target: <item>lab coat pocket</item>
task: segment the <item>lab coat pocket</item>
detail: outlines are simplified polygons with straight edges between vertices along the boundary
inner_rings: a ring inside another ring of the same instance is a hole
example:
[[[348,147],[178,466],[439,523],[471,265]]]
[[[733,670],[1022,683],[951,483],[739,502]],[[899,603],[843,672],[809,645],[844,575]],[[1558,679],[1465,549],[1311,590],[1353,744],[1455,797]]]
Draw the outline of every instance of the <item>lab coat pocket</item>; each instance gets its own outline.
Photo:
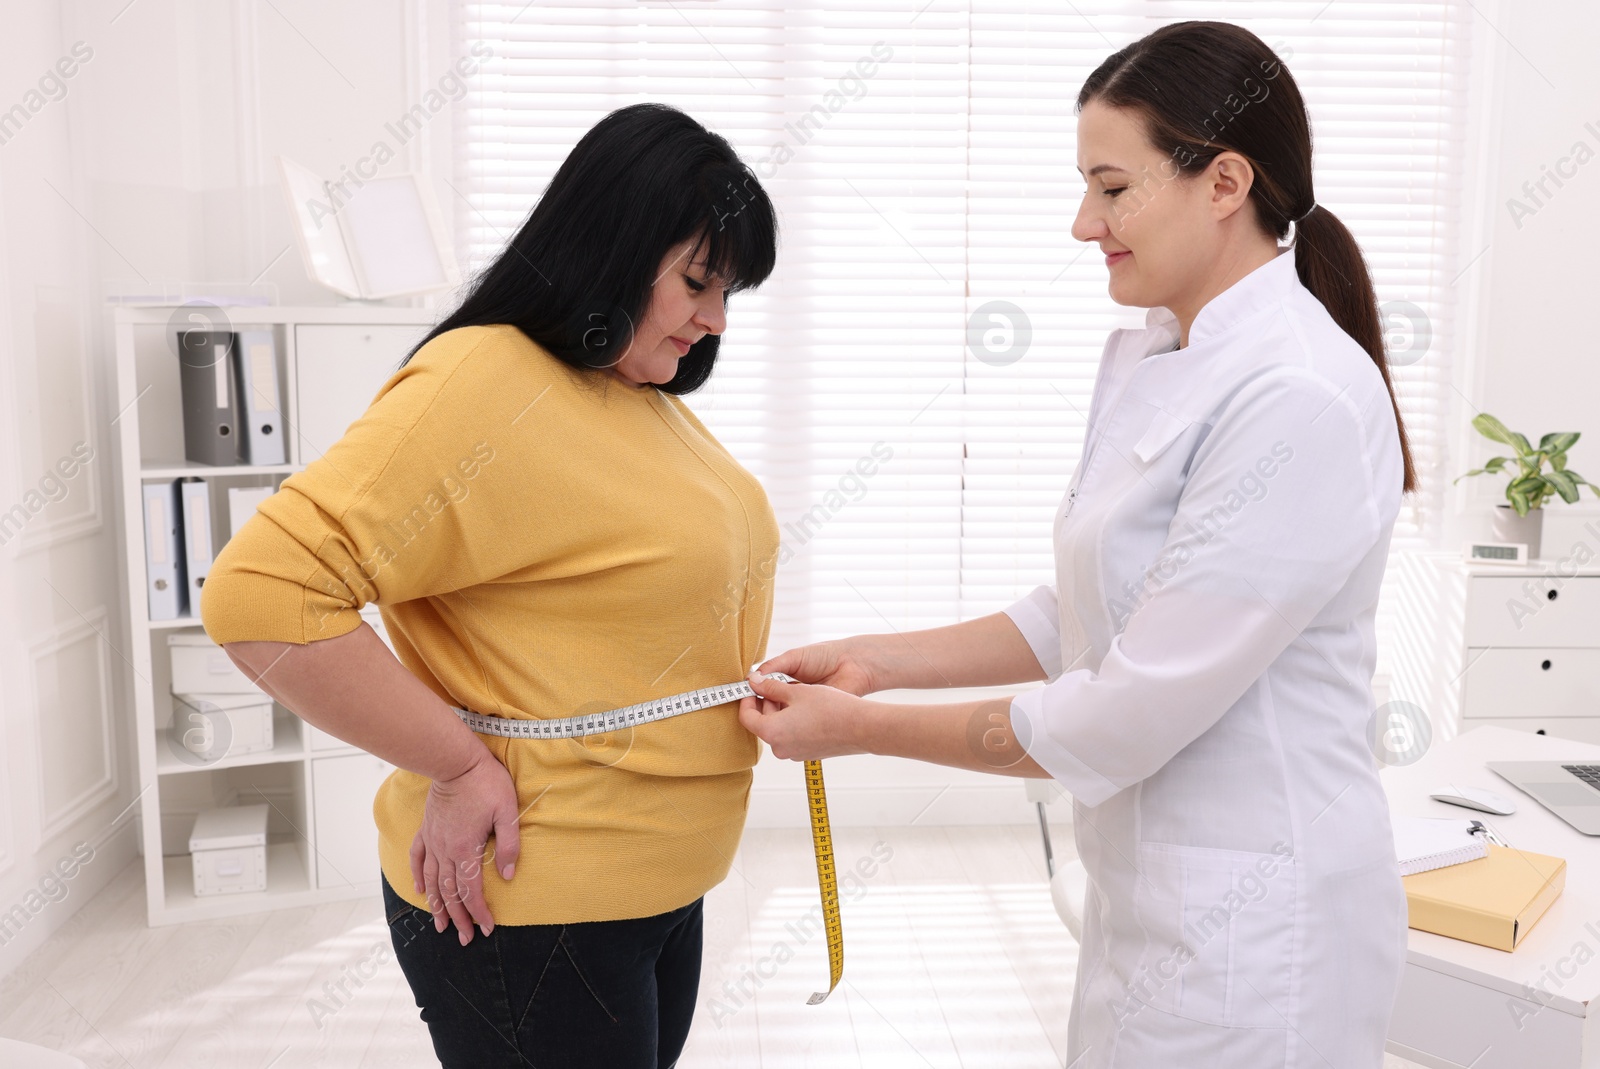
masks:
[[[1134,908],[1146,934],[1144,954],[1132,980],[1131,995],[1153,1008],[1201,1022],[1225,1026],[1281,1028],[1294,1018],[1292,979],[1297,957],[1296,914],[1296,874],[1293,858],[1287,854],[1252,852],[1149,842],[1140,844]]]
[[[1149,426],[1134,447],[1134,452],[1142,463],[1149,464],[1167,448],[1191,423],[1164,410],[1158,409]]]

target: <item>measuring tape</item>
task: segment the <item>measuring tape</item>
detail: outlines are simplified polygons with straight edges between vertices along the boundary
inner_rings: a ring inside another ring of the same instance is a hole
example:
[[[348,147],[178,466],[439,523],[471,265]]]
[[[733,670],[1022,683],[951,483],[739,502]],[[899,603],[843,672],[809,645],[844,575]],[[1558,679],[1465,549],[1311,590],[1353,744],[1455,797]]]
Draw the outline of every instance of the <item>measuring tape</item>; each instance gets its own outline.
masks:
[[[756,696],[746,679],[733,683],[714,686],[601,712],[554,719],[512,719],[487,715],[452,706],[453,710],[474,732],[512,739],[568,739],[596,735],[658,721]],[[821,765],[817,759],[804,762],[808,807],[829,954],[830,982],[828,990],[811,994],[807,1005],[818,1005],[832,993],[843,975],[843,939],[837,880]],[[769,673],[766,677],[792,683],[799,681],[783,673]]]

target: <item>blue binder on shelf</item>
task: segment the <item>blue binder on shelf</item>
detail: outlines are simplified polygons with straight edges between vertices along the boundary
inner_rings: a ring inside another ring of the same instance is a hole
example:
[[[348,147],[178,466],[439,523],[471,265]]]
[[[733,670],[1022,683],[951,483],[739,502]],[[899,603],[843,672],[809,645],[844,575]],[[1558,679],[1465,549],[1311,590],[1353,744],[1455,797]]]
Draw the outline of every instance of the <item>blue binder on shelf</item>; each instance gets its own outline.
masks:
[[[206,480],[197,478],[180,481],[184,556],[185,587],[189,611],[197,616],[200,603],[200,591],[214,558],[212,535],[210,485]]]
[[[230,537],[237,535],[246,522],[255,514],[261,502],[276,492],[273,486],[265,487],[229,487],[227,492],[230,526]]]
[[[144,483],[142,488],[145,529],[146,566],[149,619],[153,621],[178,619],[183,614],[186,602],[181,551],[181,515],[177,480]]]
[[[234,346],[235,370],[244,401],[240,420],[244,430],[241,440],[245,459],[251,464],[282,464],[287,460],[279,391],[278,363],[273,330],[241,330],[236,333]]]

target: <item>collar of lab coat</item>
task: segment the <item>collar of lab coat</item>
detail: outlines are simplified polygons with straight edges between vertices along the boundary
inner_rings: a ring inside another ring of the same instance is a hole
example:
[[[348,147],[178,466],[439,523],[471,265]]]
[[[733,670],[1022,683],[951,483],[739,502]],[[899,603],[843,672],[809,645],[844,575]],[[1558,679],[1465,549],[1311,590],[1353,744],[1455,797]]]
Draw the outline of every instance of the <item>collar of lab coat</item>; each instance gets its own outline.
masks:
[[[1295,264],[1295,250],[1291,247],[1280,248],[1273,259],[1255,269],[1204,305],[1191,325],[1188,349],[1203,344],[1262,312],[1281,306],[1299,282]],[[1159,321],[1176,337],[1177,319],[1165,307],[1152,309],[1147,315],[1147,327]]]
[[[1177,317],[1165,306],[1149,309],[1144,330],[1134,330],[1119,354],[1136,362],[1129,392],[1157,406],[1182,425],[1206,419],[1220,394],[1252,368],[1281,359],[1283,355],[1242,339],[1235,328],[1257,317],[1281,309],[1302,287],[1295,268],[1295,249],[1288,247],[1204,305],[1191,326],[1188,346],[1172,350],[1178,338]]]

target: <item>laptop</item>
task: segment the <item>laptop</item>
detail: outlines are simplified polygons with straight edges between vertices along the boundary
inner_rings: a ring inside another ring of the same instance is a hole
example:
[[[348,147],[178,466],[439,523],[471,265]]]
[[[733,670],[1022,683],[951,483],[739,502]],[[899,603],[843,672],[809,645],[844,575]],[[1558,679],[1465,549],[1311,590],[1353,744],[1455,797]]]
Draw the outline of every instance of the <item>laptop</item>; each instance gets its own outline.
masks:
[[[1586,764],[1577,762],[1533,761],[1529,762],[1487,762],[1486,767],[1531,796],[1546,808],[1584,834],[1594,836],[1600,835],[1600,764]]]

